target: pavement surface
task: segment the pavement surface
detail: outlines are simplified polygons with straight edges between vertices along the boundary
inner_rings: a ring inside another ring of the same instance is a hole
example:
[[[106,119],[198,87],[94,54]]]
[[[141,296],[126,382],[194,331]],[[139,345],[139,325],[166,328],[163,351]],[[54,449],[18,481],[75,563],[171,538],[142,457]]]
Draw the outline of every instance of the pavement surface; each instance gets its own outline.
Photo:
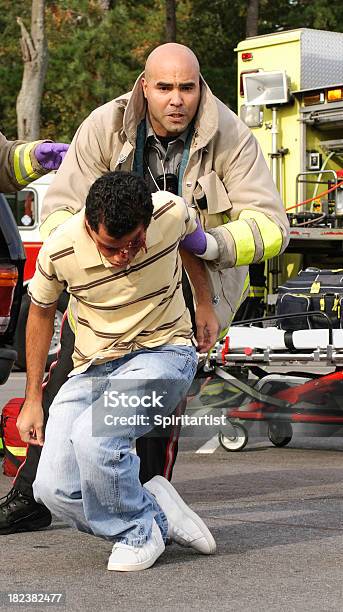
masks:
[[[207,441],[193,438],[183,438],[172,482],[187,502],[207,523],[217,542],[218,550],[215,556],[203,556],[174,544],[168,546],[153,568],[142,572],[122,574],[105,570],[111,546],[108,542],[77,532],[57,519],[50,528],[38,532],[1,536],[0,559],[0,592],[41,593],[65,593],[65,604],[3,604],[3,609],[91,611],[183,610],[206,611],[211,610],[308,612],[341,611],[343,607],[342,566],[343,542],[343,437],[308,437],[296,432],[288,447],[276,449],[259,430],[255,436],[252,431],[247,447],[240,453],[228,453],[219,447],[207,454],[196,453]],[[0,406],[8,397],[21,396],[24,385],[24,375],[15,373],[0,391]],[[4,495],[10,487],[11,479],[0,476],[0,494]]]

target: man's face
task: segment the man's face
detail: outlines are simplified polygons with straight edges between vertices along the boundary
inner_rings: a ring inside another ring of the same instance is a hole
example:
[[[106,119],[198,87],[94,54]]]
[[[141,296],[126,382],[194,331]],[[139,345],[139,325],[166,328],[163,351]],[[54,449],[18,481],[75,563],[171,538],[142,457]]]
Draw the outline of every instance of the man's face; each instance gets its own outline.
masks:
[[[155,133],[159,136],[176,136],[186,129],[196,114],[200,98],[200,90],[199,73],[192,62],[176,60],[163,60],[159,66],[156,61],[150,68],[148,73],[142,79],[143,92],[148,104],[148,116]]]
[[[100,253],[115,267],[126,267],[135,257],[142,248],[146,250],[146,228],[141,224],[134,230],[121,238],[112,238],[107,232],[103,224],[99,224],[98,232],[96,232],[89,227],[87,220],[85,221],[87,231],[95,243]]]

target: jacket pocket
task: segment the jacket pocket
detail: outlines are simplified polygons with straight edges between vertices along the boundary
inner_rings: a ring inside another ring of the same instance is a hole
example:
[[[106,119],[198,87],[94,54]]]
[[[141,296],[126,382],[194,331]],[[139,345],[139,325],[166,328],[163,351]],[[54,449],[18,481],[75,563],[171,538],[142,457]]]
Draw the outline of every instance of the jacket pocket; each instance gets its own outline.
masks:
[[[212,298],[212,303],[220,325],[221,332],[227,329],[231,322],[235,313],[244,297],[243,292],[244,284],[248,273],[248,269],[245,265],[238,268],[230,268],[222,270],[213,270],[205,264],[209,281]]]
[[[223,183],[219,178],[215,171],[211,171],[210,173],[198,178],[198,185],[194,193],[194,197],[201,210],[206,200],[207,210],[210,215],[215,214],[222,213],[231,209],[232,208],[232,204],[228,196],[227,192]]]

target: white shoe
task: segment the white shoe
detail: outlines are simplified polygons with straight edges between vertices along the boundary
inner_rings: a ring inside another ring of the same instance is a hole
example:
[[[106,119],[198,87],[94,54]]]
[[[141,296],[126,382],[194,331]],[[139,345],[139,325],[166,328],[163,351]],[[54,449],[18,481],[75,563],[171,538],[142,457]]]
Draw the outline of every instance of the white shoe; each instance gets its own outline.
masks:
[[[166,516],[168,523],[168,537],[182,546],[190,547],[203,554],[214,554],[216,551],[216,544],[214,538],[205,524],[199,516],[187,506],[170,482],[161,476],[155,476],[148,482],[143,485],[155,496],[158,503]]]
[[[160,555],[165,551],[165,545],[160,530],[154,519],[153,521],[151,537],[140,547],[135,547],[119,542],[115,543],[108,561],[107,570],[123,571],[137,571],[146,569],[152,566]]]

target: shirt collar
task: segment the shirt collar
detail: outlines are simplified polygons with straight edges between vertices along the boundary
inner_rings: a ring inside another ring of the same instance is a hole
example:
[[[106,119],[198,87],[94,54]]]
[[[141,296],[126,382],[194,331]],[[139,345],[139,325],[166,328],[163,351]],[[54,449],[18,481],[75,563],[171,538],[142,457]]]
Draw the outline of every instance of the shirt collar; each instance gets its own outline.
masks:
[[[82,269],[86,269],[102,265],[107,268],[112,268],[113,266],[99,251],[95,243],[86,230],[85,221],[85,209],[83,209],[74,216],[76,223],[73,229],[73,243],[74,251],[78,264]],[[147,255],[142,249],[137,255],[130,265],[133,265],[142,258],[149,255],[149,249],[162,241],[163,236],[158,226],[158,222],[153,217],[147,231],[146,244],[148,251]]]

